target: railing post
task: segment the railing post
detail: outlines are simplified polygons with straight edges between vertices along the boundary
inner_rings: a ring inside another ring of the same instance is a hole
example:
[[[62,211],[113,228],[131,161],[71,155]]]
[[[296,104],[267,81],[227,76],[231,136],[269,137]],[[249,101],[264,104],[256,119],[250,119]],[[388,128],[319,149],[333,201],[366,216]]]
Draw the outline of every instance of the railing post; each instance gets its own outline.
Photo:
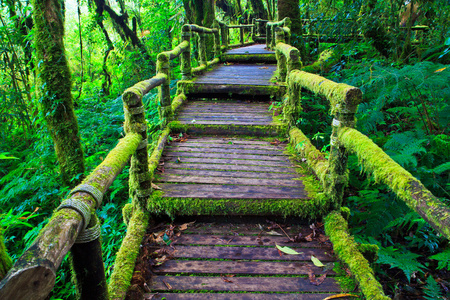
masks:
[[[189,44],[188,48],[181,54],[181,69],[182,79],[184,80],[188,80],[192,78],[191,55],[190,45],[191,33],[190,26],[184,25],[182,28],[182,38],[181,36],[182,42],[186,40]]]
[[[94,212],[91,218],[88,228],[81,232],[70,251],[72,259],[72,266],[76,279],[76,288],[79,295],[78,299],[85,300],[95,299],[98,300],[105,300],[109,299],[102,255],[102,248],[100,239],[101,233],[101,229],[99,221]]]
[[[164,127],[170,118],[172,114],[171,108],[170,89],[170,61],[169,56],[165,53],[160,53],[157,57],[157,64],[156,68],[157,74],[164,74],[165,79],[162,85],[158,87],[159,95],[159,103],[160,101],[159,113],[161,122],[161,126]]]
[[[214,34],[214,58],[219,58],[220,60],[221,52],[220,39],[220,35],[219,33],[220,27],[216,21],[213,25],[213,28],[216,29],[216,32],[212,33]]]
[[[286,60],[287,62],[286,56],[282,53],[280,49],[279,49],[275,46],[275,51],[277,62],[277,69],[280,80],[280,81],[285,82],[286,80],[287,71],[287,67]],[[284,31],[280,27],[276,27],[275,29],[276,37],[276,41],[275,45],[281,42],[282,43],[286,42],[285,41]]]
[[[357,108],[357,105],[353,106],[343,106],[342,103],[360,103],[362,100],[354,101],[343,100],[339,107],[333,108],[333,114],[334,118],[332,122],[332,132],[330,142],[331,147],[329,157],[329,171],[328,190],[335,208],[339,208],[343,202],[344,189],[348,184],[347,164],[348,158],[348,151],[338,139],[338,132],[340,127],[344,127],[355,128],[355,116]],[[361,97],[361,93],[359,92],[357,97]]]
[[[139,85],[135,85],[125,91],[122,97],[124,109],[125,122],[124,127],[125,133],[136,133],[141,135],[142,139],[131,159],[129,183],[129,193],[132,198],[134,206],[146,212],[148,198],[152,192],[151,183],[151,178],[148,167],[147,132],[147,122],[145,116],[145,109],[142,100],[143,91],[139,87]],[[164,67],[166,65],[158,58],[157,66],[161,67],[161,63]],[[167,77],[164,83],[168,82]],[[169,100],[170,102],[170,96],[168,93]]]
[[[268,23],[271,23],[270,22],[266,23],[266,47],[269,47],[267,48],[272,49],[272,35],[271,30],[272,32],[272,26]]]
[[[220,23],[221,37],[222,41],[222,45],[225,46],[225,51],[228,47],[228,26],[226,24]]]
[[[241,27],[239,28],[240,32],[240,43],[243,47],[244,43],[244,27]]]
[[[206,40],[206,34],[202,32],[198,32],[199,42],[198,41],[199,61],[200,65],[204,65],[207,66],[207,58],[206,47],[207,49]]]

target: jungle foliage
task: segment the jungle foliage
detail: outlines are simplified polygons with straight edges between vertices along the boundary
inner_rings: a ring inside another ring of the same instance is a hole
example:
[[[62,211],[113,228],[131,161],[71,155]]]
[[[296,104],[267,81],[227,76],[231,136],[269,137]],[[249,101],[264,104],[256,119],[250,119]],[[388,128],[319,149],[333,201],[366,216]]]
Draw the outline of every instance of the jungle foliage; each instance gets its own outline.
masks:
[[[408,8],[404,1],[337,1],[331,0],[303,1],[299,2],[303,33],[320,35],[319,39],[309,36],[303,38],[306,43],[304,65],[314,60],[325,49],[332,50],[339,58],[336,63],[321,70],[322,76],[361,88],[364,94],[357,116],[357,129],[370,137],[399,164],[410,172],[446,204],[450,205],[450,24],[450,4],[446,1],[411,1]],[[181,27],[187,20],[185,8],[198,9],[194,0],[164,0],[116,1],[88,0],[84,1],[65,1],[63,8],[65,20],[65,46],[73,83],[71,91],[81,136],[87,174],[97,166],[123,135],[123,110],[120,94],[136,82],[154,76],[156,55],[179,43]],[[0,2],[0,210],[0,227],[7,250],[14,261],[36,236],[52,212],[67,195],[69,189],[61,179],[50,133],[45,124],[46,115],[38,108],[43,99],[39,97],[36,72],[41,62],[37,60],[34,39],[33,8],[28,1],[6,0]],[[427,299],[450,299],[450,248],[448,243],[415,213],[410,210],[383,185],[377,184],[363,174],[354,156],[349,158],[350,184],[346,197],[346,204],[351,210],[350,223],[352,232],[360,242],[379,245],[378,259],[373,266],[388,296],[421,297]],[[98,214],[102,222],[102,241],[107,278],[111,273],[114,259],[126,228],[122,221],[121,209],[128,201],[128,170],[124,170],[111,187]],[[303,110],[296,123],[321,151],[329,150],[330,123],[329,106],[326,100],[307,93],[302,93]],[[242,0],[216,0],[215,17],[230,23],[249,23],[253,17],[276,17],[276,8],[283,0],[246,1]],[[74,299],[69,266],[65,261],[60,271],[50,299]],[[154,92],[144,98],[152,138],[149,143],[156,142],[159,132],[158,104]],[[173,93],[180,75],[177,70],[170,87]],[[323,43],[327,36],[336,38],[332,43]]]

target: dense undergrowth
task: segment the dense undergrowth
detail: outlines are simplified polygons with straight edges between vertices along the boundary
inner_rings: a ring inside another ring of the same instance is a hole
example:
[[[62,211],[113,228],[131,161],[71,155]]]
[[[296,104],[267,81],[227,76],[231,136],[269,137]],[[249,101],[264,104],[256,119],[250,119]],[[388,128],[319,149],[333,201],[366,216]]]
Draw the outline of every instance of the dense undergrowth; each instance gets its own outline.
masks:
[[[408,63],[381,57],[367,40],[339,46],[329,45],[343,58],[323,74],[328,78],[360,87],[365,94],[358,111],[358,130],[368,135],[396,161],[416,177],[441,200],[450,206],[450,137],[448,129],[450,124],[450,65],[442,64],[450,53],[450,32],[444,23],[430,34],[447,36],[446,42],[424,52],[421,59],[413,54]],[[17,31],[15,19],[1,21],[0,33],[9,39],[2,41],[2,54],[0,88],[0,226],[4,231],[6,246],[14,261],[37,235],[52,212],[67,195],[69,188],[62,185],[51,139],[45,125],[44,118],[38,111],[39,99],[34,99],[34,66],[21,47],[32,42],[32,30],[26,34]],[[140,12],[140,36],[150,54],[151,61],[145,61],[136,49],[120,39],[117,33],[111,34],[114,48],[108,56],[107,71],[110,77],[109,83],[102,64],[107,46],[92,10],[82,14],[79,24],[74,14],[67,16],[65,41],[73,76],[73,93],[86,161],[86,175],[100,163],[123,135],[123,113],[120,95],[124,89],[153,75],[156,54],[177,44],[184,13],[181,1],[155,1],[147,0],[132,9]],[[350,185],[346,197],[346,204],[351,210],[350,226],[358,241],[380,245],[379,259],[373,265],[388,295],[407,298],[448,299],[450,286],[450,248],[448,242],[383,186],[364,176],[355,156],[349,159]],[[102,221],[102,238],[104,259],[107,276],[112,272],[114,258],[126,229],[122,221],[121,209],[128,200],[128,169],[125,169],[111,186],[98,213]],[[327,100],[307,93],[302,93],[303,111],[296,123],[322,151],[328,151],[331,119]],[[71,283],[69,263],[65,259],[59,273],[50,299],[75,299],[75,293]],[[151,93],[144,101],[147,108],[147,116],[153,136],[157,136],[159,123],[155,93]],[[16,87],[10,71],[12,61],[24,72],[15,71],[22,77]],[[334,12],[332,10],[311,16],[318,19]],[[27,15],[31,6],[20,6],[22,15]],[[80,48],[79,33],[81,28],[84,46]],[[317,3],[311,10],[324,10]],[[313,54],[318,52],[312,44],[309,48]],[[107,29],[111,32],[113,26],[105,21]],[[14,52],[20,55],[14,62]]]

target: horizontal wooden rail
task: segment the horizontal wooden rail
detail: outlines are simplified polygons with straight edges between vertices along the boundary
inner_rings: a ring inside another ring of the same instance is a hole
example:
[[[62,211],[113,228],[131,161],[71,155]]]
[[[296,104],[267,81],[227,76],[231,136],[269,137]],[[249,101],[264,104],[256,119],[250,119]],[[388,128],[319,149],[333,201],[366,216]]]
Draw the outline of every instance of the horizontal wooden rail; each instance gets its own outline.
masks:
[[[273,49],[274,49],[276,45],[276,41],[275,30],[277,27],[281,27],[281,28],[285,27],[290,28],[291,26],[291,21],[289,17],[287,17],[282,20],[277,22],[267,22],[266,25],[266,44],[268,48]]]
[[[48,223],[41,231],[30,247],[23,253],[6,276],[0,283],[0,299],[45,299],[53,287],[56,279],[56,272],[65,256],[74,244],[79,234],[85,226],[85,216],[75,209],[71,208],[62,208],[53,214]],[[120,140],[118,145],[110,152],[102,163],[83,181],[82,185],[88,185],[93,187],[104,194],[111,184],[127,163],[130,157],[136,150],[141,140],[139,134],[131,134]],[[70,199],[74,202],[80,202],[93,213],[100,203],[88,192],[75,192]]]
[[[391,158],[368,137],[354,129],[346,127],[341,127],[338,132],[339,140],[347,149],[356,154],[358,158],[363,170],[374,178],[377,182],[381,182],[387,185],[401,199],[412,209],[415,211],[435,229],[448,239],[450,239],[450,211],[449,207],[440,201],[418,180],[407,171],[399,165]]]

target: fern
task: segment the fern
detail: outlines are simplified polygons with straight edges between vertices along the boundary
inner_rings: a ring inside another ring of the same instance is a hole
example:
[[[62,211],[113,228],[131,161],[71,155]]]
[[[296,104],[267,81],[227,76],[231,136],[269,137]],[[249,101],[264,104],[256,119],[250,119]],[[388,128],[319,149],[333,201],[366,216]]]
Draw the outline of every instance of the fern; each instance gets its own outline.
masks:
[[[379,259],[378,257],[377,263],[390,265],[391,268],[398,268],[402,270],[406,277],[409,282],[411,277],[414,273],[419,272],[423,273],[424,265],[417,261],[417,258],[422,257],[419,255],[411,252],[405,249],[400,252],[395,248],[391,246],[386,248],[382,247],[378,253]]]
[[[444,269],[446,268],[449,272],[450,270],[450,249],[448,249],[440,253],[429,257],[431,259],[437,260],[438,262],[438,269]]]
[[[399,164],[403,167],[410,166],[417,167],[417,158],[416,156],[427,152],[423,144],[428,140],[424,139],[421,139],[419,134],[417,132],[407,131],[406,132],[393,134],[390,140],[389,139],[383,147],[390,156]]]
[[[443,299],[441,289],[439,285],[431,275],[427,278],[427,283],[425,287],[424,288],[424,293],[427,295],[423,297],[428,300],[432,300]]]

